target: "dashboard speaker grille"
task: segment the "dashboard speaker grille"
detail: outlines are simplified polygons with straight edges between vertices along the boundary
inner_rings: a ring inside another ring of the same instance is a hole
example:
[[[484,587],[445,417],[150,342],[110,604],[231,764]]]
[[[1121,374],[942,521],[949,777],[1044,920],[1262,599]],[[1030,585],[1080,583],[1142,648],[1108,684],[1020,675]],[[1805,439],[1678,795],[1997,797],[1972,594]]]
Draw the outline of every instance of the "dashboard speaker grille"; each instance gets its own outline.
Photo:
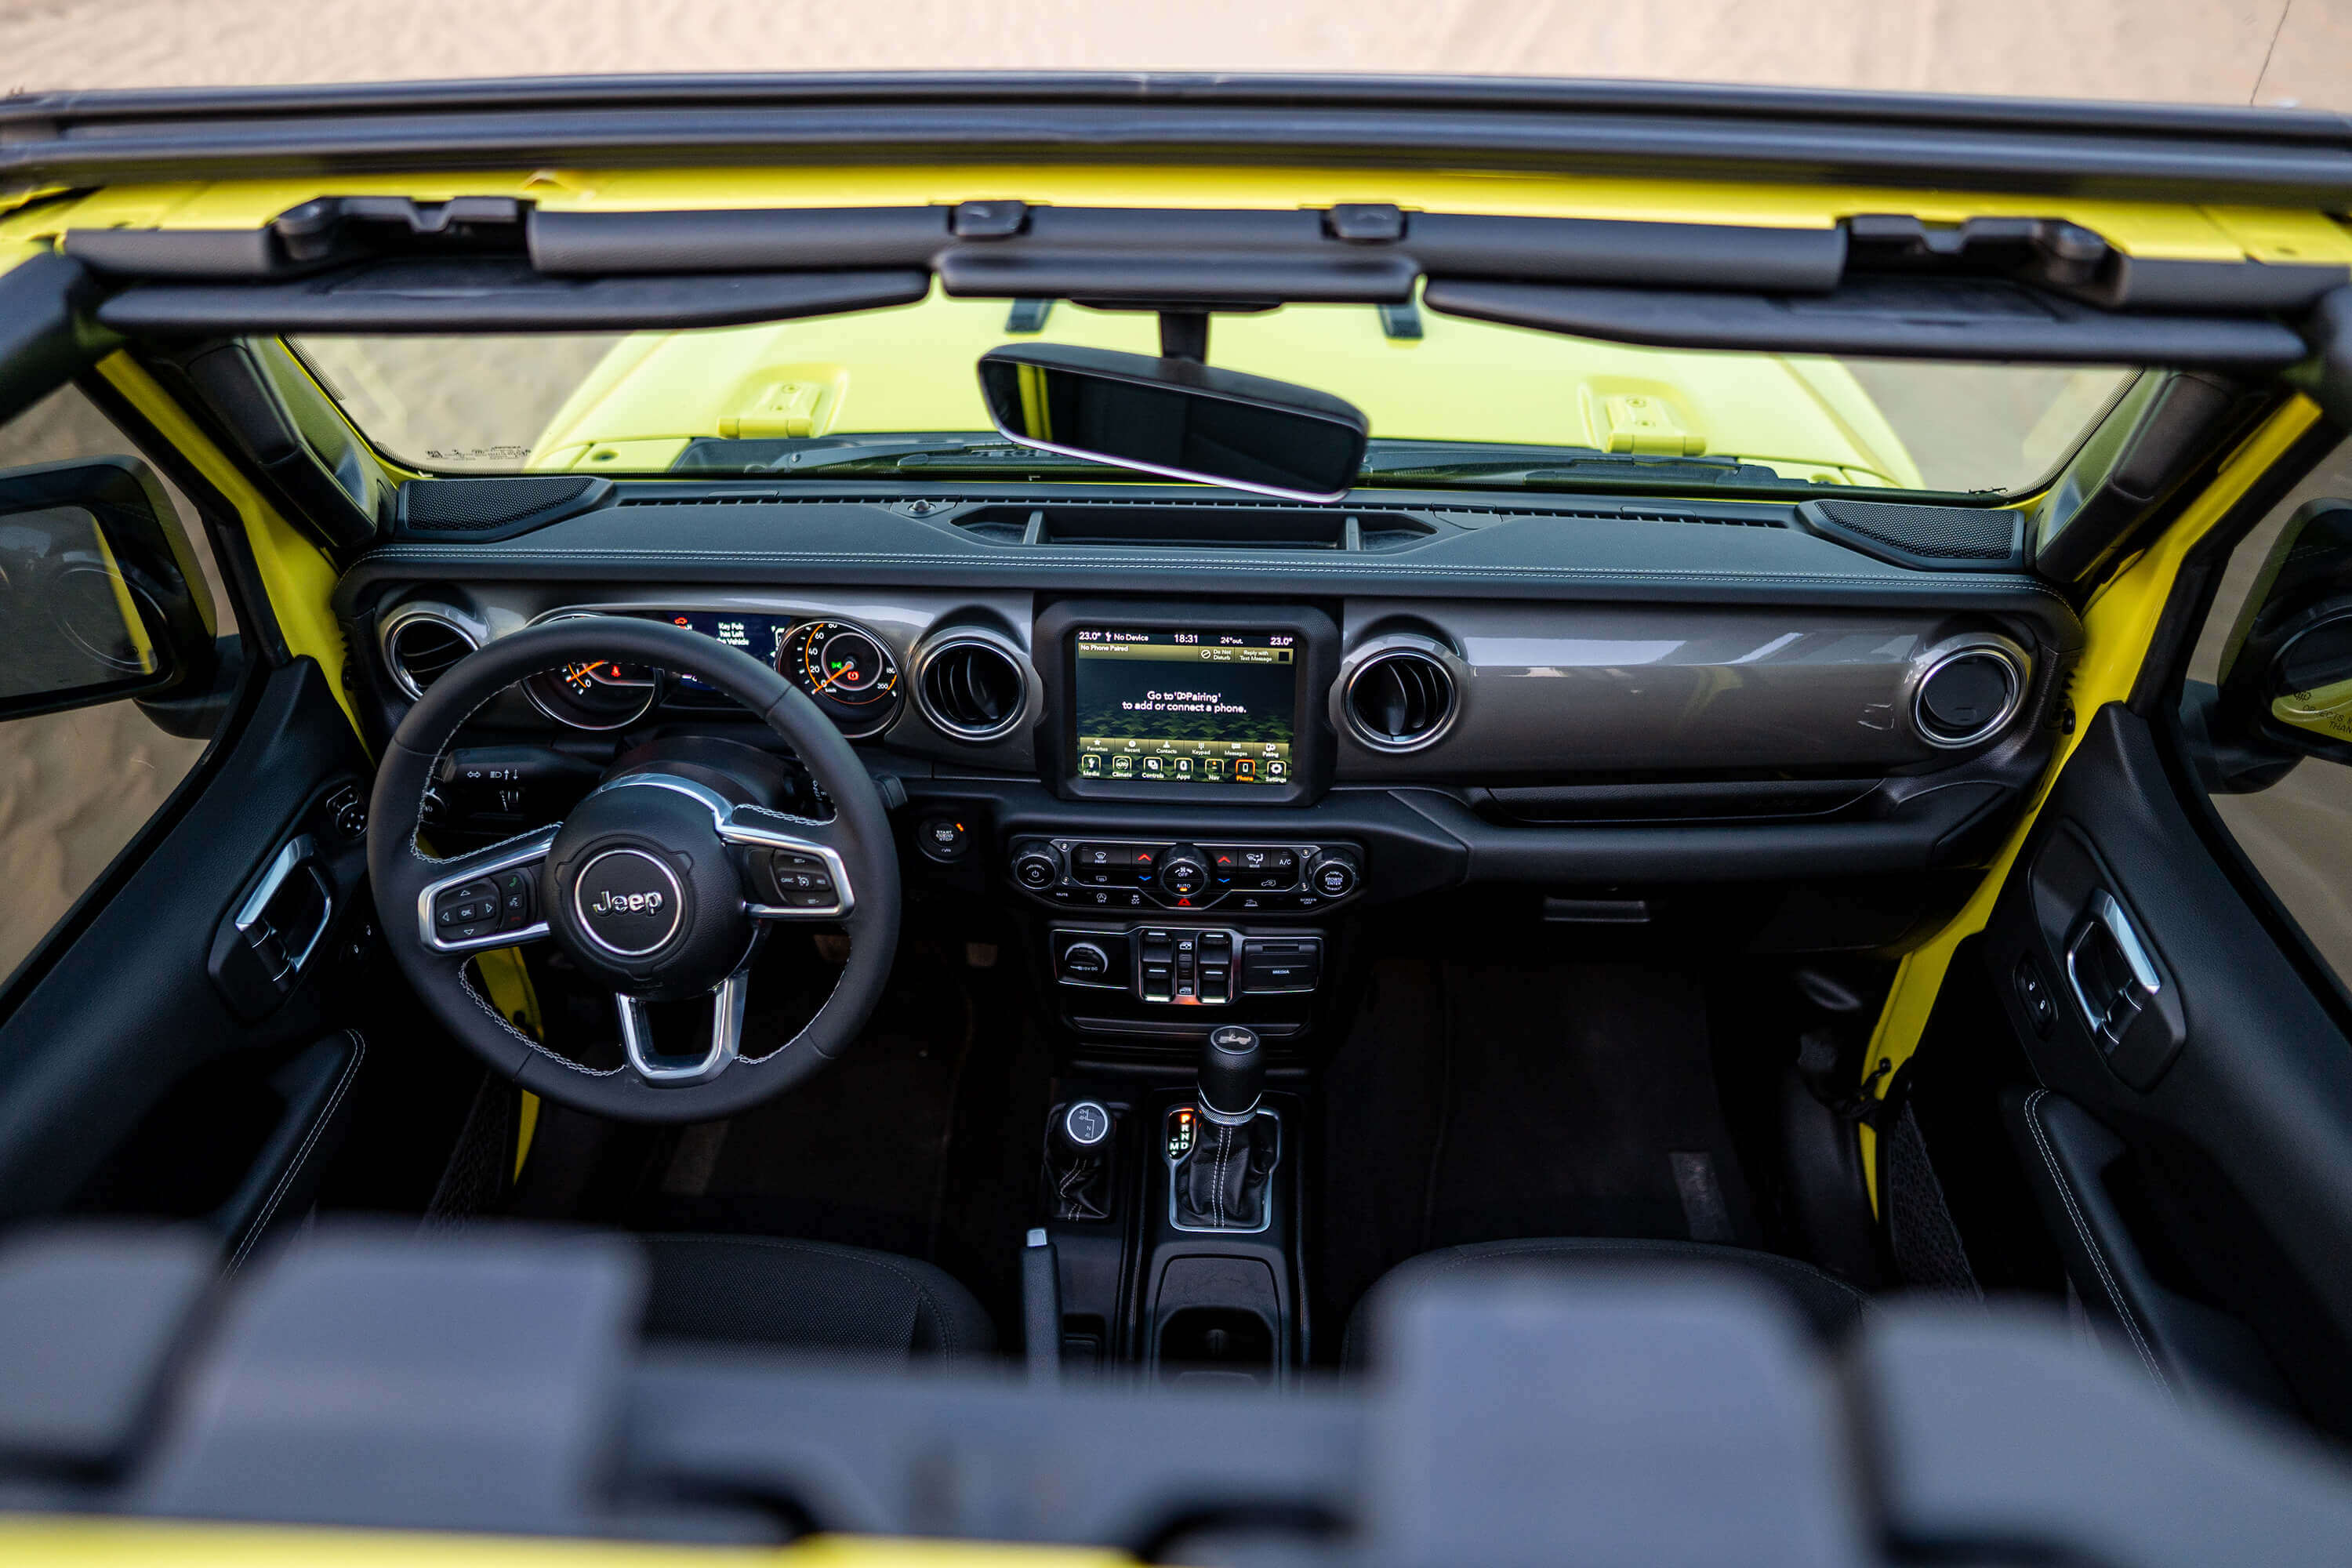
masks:
[[[969,637],[947,641],[927,655],[918,683],[918,698],[924,713],[937,727],[960,739],[971,741],[991,740],[1008,732],[1019,720],[1026,685],[1021,668],[1011,654],[992,642]]]
[[[1801,510],[1817,530],[1904,564],[2003,567],[2019,563],[2022,536],[2022,514],[2005,509],[1877,503],[1824,500],[1808,502]]]
[[[410,532],[481,532],[553,514],[582,501],[608,482],[593,477],[563,476],[541,478],[447,479],[406,481],[400,489],[400,524]]]
[[[1435,741],[1452,717],[1457,691],[1451,672],[1432,654],[1409,648],[1381,652],[1364,661],[1349,677],[1345,696],[1346,712],[1360,739],[1381,750],[1409,751]]]
[[[412,696],[421,697],[444,672],[474,650],[477,645],[470,634],[440,616],[418,614],[400,621],[384,635],[384,652],[387,664],[399,685]]]

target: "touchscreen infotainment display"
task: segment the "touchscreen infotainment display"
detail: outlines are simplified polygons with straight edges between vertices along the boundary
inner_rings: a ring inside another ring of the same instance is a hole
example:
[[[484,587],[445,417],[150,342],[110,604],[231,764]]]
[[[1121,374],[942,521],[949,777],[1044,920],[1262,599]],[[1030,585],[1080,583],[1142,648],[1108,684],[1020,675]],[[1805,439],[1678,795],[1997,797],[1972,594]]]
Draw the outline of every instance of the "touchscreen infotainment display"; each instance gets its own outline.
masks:
[[[1082,627],[1074,632],[1076,768],[1081,779],[1285,786],[1291,779],[1296,700],[1297,634],[1097,627]]]

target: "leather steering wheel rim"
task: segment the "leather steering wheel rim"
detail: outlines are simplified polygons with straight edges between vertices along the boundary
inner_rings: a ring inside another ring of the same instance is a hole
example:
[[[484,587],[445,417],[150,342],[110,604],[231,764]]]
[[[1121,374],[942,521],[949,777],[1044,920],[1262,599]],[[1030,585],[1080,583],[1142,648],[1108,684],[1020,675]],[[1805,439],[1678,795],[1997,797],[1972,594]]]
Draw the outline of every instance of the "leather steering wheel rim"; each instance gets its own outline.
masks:
[[[402,969],[435,1016],[496,1071],[541,1098],[608,1119],[647,1123],[681,1123],[723,1119],[787,1090],[822,1068],[853,1043],[880,1001],[895,953],[901,906],[897,854],[883,798],[852,748],[807,696],[773,669],[745,653],[666,622],[580,616],[497,638],[449,668],[406,714],[380,760],[371,797],[369,870],[382,930]],[[711,1077],[690,1082],[653,1082],[631,1067],[594,1070],[559,1056],[502,1017],[465,971],[473,954],[436,952],[420,928],[419,901],[429,890],[534,835],[446,859],[429,857],[419,840],[426,791],[443,752],[476,711],[516,681],[584,657],[645,664],[698,678],[741,703],[786,742],[835,805],[832,824],[819,825],[761,811],[760,816],[824,833],[845,869],[855,902],[839,922],[849,934],[852,952],[830,996],[793,1038],[761,1058],[733,1058]]]

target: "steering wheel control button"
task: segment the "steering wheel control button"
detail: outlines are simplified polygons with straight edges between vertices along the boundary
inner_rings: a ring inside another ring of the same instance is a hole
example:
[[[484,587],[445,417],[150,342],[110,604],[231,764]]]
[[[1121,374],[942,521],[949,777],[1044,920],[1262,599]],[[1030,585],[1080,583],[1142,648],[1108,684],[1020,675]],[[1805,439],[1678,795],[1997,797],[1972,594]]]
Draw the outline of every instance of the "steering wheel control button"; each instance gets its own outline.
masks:
[[[625,958],[641,958],[660,950],[679,928],[684,898],[677,877],[662,860],[641,849],[619,848],[598,855],[583,868],[574,885],[574,911],[590,939],[609,952]]]
[[[536,883],[532,874],[529,869],[518,868],[499,874],[494,879],[499,895],[499,929],[505,931],[517,930],[532,923],[536,916]]]
[[[797,909],[827,909],[838,902],[838,891],[826,863],[818,856],[799,851],[773,850],[769,857],[775,901],[784,907]]]
[[[459,942],[476,940],[499,930],[499,893],[490,879],[476,879],[439,893],[434,900],[434,920],[436,934],[443,942]]]

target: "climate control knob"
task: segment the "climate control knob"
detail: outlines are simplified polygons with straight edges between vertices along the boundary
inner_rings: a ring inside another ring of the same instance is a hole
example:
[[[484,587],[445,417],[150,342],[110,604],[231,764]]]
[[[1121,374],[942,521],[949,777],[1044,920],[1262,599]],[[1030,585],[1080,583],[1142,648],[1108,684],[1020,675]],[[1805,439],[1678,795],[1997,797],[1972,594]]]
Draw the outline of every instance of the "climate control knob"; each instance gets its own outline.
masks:
[[[1060,878],[1060,867],[1056,858],[1048,851],[1041,847],[1032,847],[1016,855],[1012,864],[1013,875],[1021,885],[1031,889],[1045,889],[1054,885]]]
[[[1160,858],[1158,879],[1162,889],[1170,895],[1184,898],[1195,897],[1208,888],[1210,874],[1207,859],[1199,849],[1188,844],[1179,844],[1171,847]]]
[[[1354,891],[1360,882],[1360,865],[1354,855],[1345,850],[1328,849],[1318,852],[1308,868],[1307,886],[1312,891],[1326,898],[1338,899]]]

